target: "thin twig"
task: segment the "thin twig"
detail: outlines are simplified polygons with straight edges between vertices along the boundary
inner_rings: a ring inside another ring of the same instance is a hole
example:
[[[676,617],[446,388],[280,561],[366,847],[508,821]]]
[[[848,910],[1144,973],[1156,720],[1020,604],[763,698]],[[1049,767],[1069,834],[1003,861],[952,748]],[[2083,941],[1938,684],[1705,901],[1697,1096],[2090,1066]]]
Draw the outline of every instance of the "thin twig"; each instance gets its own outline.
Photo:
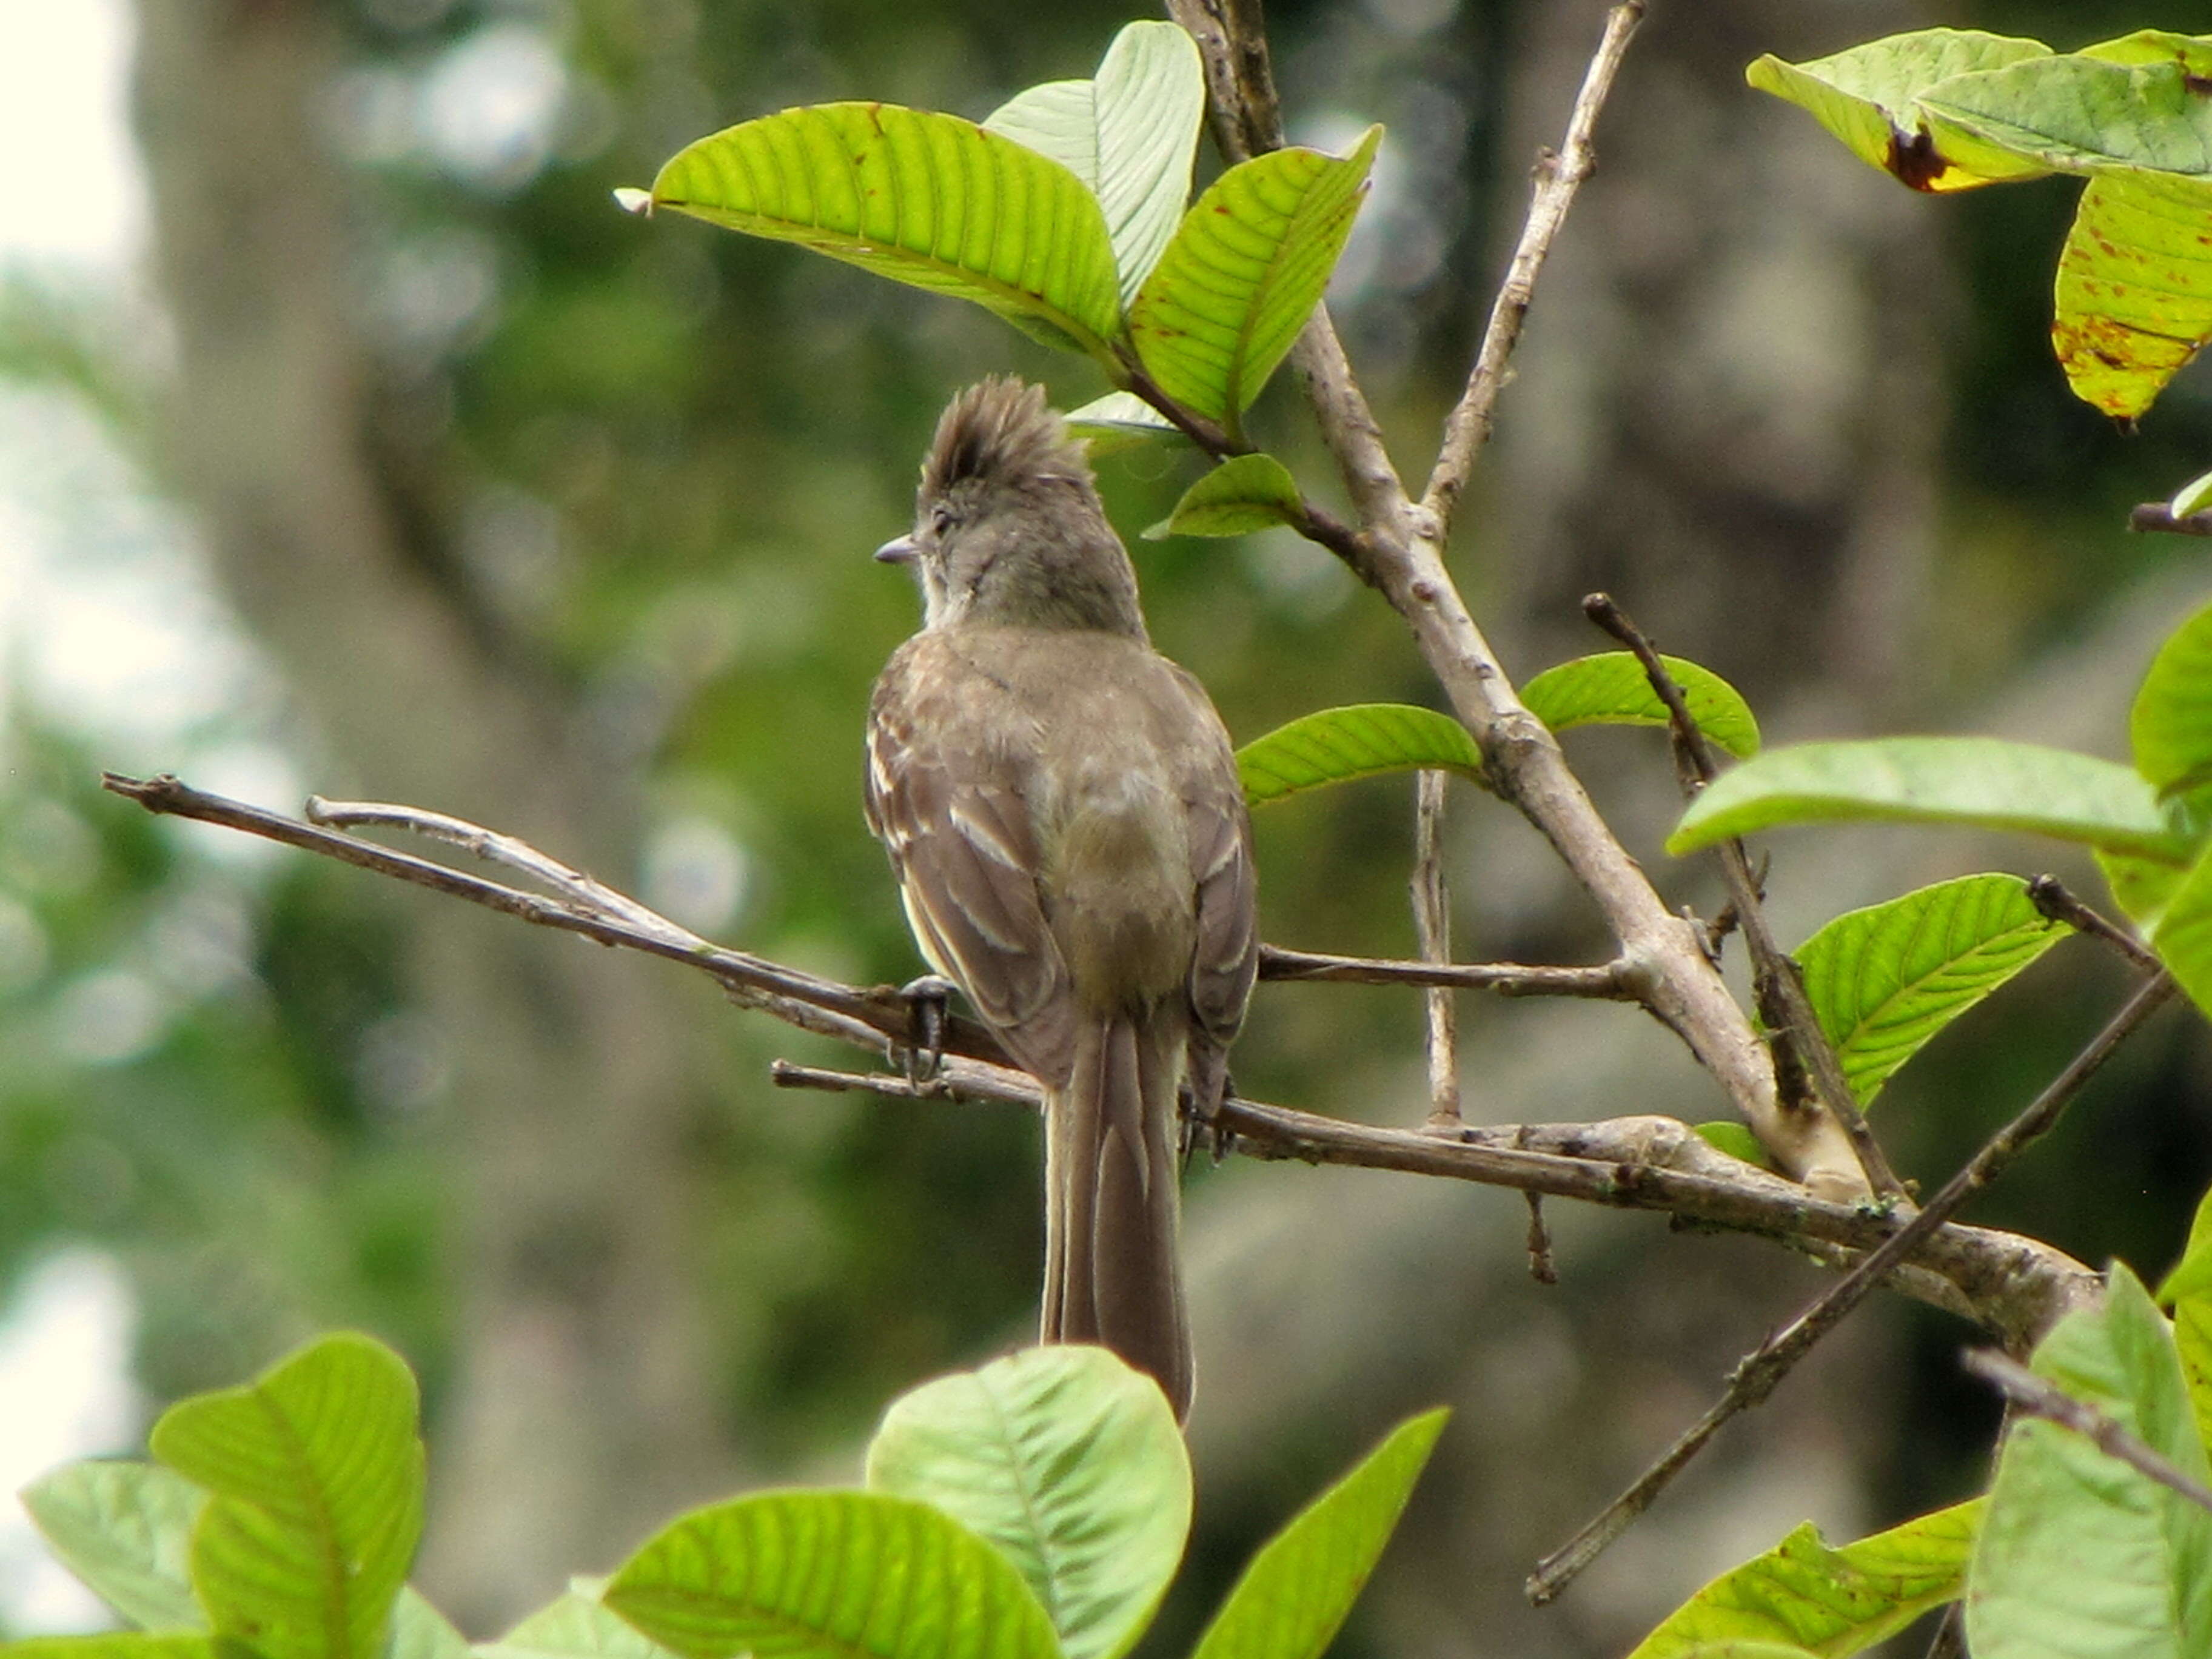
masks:
[[[2118,1012],[2033,1103],[1979,1150],[1929,1204],[1735,1368],[1725,1395],[1642,1476],[1563,1547],[1540,1563],[1523,1588],[1538,1606],[1552,1601],[1647,1508],[1726,1422],[1743,1410],[1759,1405],[1819,1340],[1838,1324],[1881,1279],[2055,1123],[2081,1089],[2125,1039],[2175,993],[2173,980],[2161,973],[2142,984]]]
[[[2080,899],[2053,874],[2041,874],[2028,881],[2027,894],[2038,911],[2047,918],[2069,926],[2111,946],[2135,967],[2148,972],[2156,971],[2161,964],[2154,952],[2146,945]]]
[[[2087,1437],[2100,1450],[2202,1508],[2212,1511],[2212,1489],[2180,1470],[2158,1451],[2106,1413],[2069,1395],[1999,1350],[1977,1349],[1961,1354],[1961,1364],[1969,1372],[2000,1389],[2018,1410]]]
[[[312,794],[305,805],[304,816],[310,823],[338,830],[374,827],[401,830],[461,848],[490,863],[521,872],[550,887],[576,907],[650,931],[662,932],[685,949],[709,948],[708,942],[623,894],[519,839],[453,816],[410,805],[386,803],[334,800]]]
[[[1624,959],[1597,966],[1554,966],[1512,963],[1449,964],[1336,956],[1262,945],[1259,969],[1261,980],[1410,985],[1486,990],[1507,996],[1553,996],[1575,999],[1637,1001],[1642,997],[1634,965]]]
[[[2197,537],[2212,537],[2212,511],[2202,511],[2182,516],[2175,516],[2167,502],[2150,502],[2139,505],[2131,510],[2128,523],[2130,531],[2140,532],[2160,532]]]
[[[1450,953],[1448,894],[1442,861],[1442,824],[1449,775],[1441,770],[1424,769],[1417,775],[1416,854],[1410,888],[1418,947],[1425,962],[1439,966],[1449,964]],[[1454,1130],[1462,1123],[1455,995],[1452,988],[1434,984],[1425,990],[1425,1043],[1430,1095],[1429,1128]]]
[[[1646,0],[1623,0],[1608,12],[1601,40],[1589,62],[1559,149],[1540,151],[1535,166],[1531,204],[1513,256],[1492,305],[1485,334],[1464,392],[1446,422],[1443,444],[1421,504],[1436,516],[1440,534],[1445,533],[1478,455],[1492,432],[1497,401],[1508,379],[1508,367],[1532,301],[1536,281],[1582,183],[1595,170],[1592,135],[1628,46],[1646,12]]]
[[[1818,1022],[1795,962],[1779,947],[1765,915],[1762,888],[1741,837],[1729,837],[1717,849],[1735,919],[1751,958],[1758,1003],[1812,1088],[1818,1105],[1843,1127],[1872,1191],[1891,1201],[1907,1201],[1906,1192],[1860,1109],[1834,1048]],[[1594,592],[1583,601],[1585,613],[1599,628],[1629,648],[1667,709],[1686,794],[1693,796],[1718,774],[1717,757],[1652,641],[1609,595]]]
[[[1923,1659],[1964,1659],[1965,1654],[1961,1603],[1954,1601],[1945,1608]]]
[[[1888,1223],[1863,1206],[1824,1202],[1799,1186],[1719,1153],[1678,1119],[1644,1116],[1585,1123],[1462,1127],[1456,1136],[1372,1127],[1234,1097],[1220,1111],[1238,1152],[1261,1159],[1299,1159],[1445,1177],[1619,1207],[1662,1212],[1692,1223],[1766,1236],[1833,1267],[1882,1243]],[[911,1007],[896,988],[848,987],[723,947],[680,948],[669,940],[672,922],[642,928],[188,787],[171,776],[143,781],[108,774],[104,785],[156,813],[184,817],[261,836],[543,925],[686,964],[712,975],[738,1003],[890,1060],[909,1042]],[[1981,1229],[1947,1228],[1932,1234],[1891,1280],[1899,1290],[1983,1324],[2008,1343],[2027,1342],[2093,1291],[2096,1278],[2081,1264],[2035,1239]],[[899,1097],[969,1098],[1036,1106],[1041,1098],[1033,1080],[1012,1068],[990,1033],[971,1018],[950,1018],[942,1035],[949,1082],[786,1068],[787,1086],[858,1088]],[[1332,965],[1435,975],[1494,972],[1321,957]]]

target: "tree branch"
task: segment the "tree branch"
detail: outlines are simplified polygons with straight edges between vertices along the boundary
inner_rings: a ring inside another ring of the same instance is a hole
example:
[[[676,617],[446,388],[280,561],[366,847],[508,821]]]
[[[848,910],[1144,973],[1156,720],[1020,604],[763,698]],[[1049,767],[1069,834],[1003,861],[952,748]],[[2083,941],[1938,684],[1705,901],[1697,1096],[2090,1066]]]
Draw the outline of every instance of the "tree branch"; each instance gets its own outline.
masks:
[[[1824,1196],[1849,1200],[1869,1189],[1849,1138],[1827,1115],[1790,1112],[1780,1098],[1772,1059],[1710,960],[1696,928],[1670,911],[1598,814],[1548,732],[1520,702],[1501,664],[1474,623],[1443,562],[1446,522],[1436,510],[1408,500],[1323,308],[1318,309],[1293,351],[1321,428],[1360,517],[1357,539],[1368,556],[1361,574],[1379,587],[1406,621],[1456,714],[1480,746],[1496,789],[1542,833],[1601,912],[1634,973],[1644,1006],[1680,1036],[1787,1171]],[[1169,0],[1170,11],[1199,40],[1214,103],[1214,131],[1231,161],[1267,143],[1273,89],[1266,83],[1256,0]],[[1599,50],[1617,56],[1621,44],[1610,28]],[[1584,126],[1595,118],[1595,103],[1583,112]]]
[[[1455,1133],[1376,1127],[1233,1097],[1217,1120],[1233,1150],[1253,1158],[1346,1164],[1462,1180],[1616,1207],[1656,1211],[1690,1224],[1765,1236],[1831,1266],[1848,1265],[1892,1237],[1893,1220],[1864,1206],[1824,1202],[1799,1186],[1720,1152],[1677,1119],[1644,1116],[1579,1124],[1459,1127]],[[152,811],[253,834],[542,925],[681,963],[713,975],[736,1002],[892,1060],[909,1040],[910,1007],[894,988],[854,988],[701,940],[629,899],[609,890],[525,844],[447,817],[403,806],[369,809],[376,821],[492,854],[511,866],[563,872],[586,885],[553,900],[193,788],[168,775],[144,781],[106,774],[104,786]],[[2025,1346],[2065,1311],[2091,1297],[2098,1281],[2087,1267],[2039,1241],[1985,1229],[1937,1227],[1883,1273],[1899,1290],[1978,1322],[2012,1346]],[[774,1076],[781,1086],[859,1089],[898,1097],[1040,1104],[1035,1081],[1012,1066],[986,1028],[957,1016],[946,1021],[942,1075],[920,1083],[899,1075],[858,1075],[779,1063]],[[1289,978],[1333,977],[1385,982],[1476,984],[1531,994],[1525,975],[1611,975],[1615,969],[1460,968],[1268,953]],[[1351,971],[1308,974],[1310,961]],[[622,915],[634,910],[651,919],[641,927]]]
[[[2017,1410],[2067,1428],[2091,1440],[2098,1449],[2202,1508],[2212,1511],[2212,1489],[2182,1472],[2155,1449],[2108,1414],[2070,1395],[1999,1350],[1969,1350],[1960,1357],[1965,1370],[2000,1390]]]
[[[2027,1108],[1991,1138],[1926,1206],[1779,1332],[1739,1364],[1722,1399],[1618,1498],[1559,1551],[1540,1562],[1524,1586],[1530,1600],[1540,1606],[1556,1596],[1646,1509],[1729,1419],[1762,1402],[1820,1340],[1837,1326],[1893,1268],[1905,1260],[1970,1198],[1991,1182],[2021,1152],[2051,1128],[2081,1088],[2130,1035],[2176,992],[2174,981],[2163,972],[2146,981],[2110,1022]]]
[[[1540,151],[1534,168],[1531,203],[1518,242],[1495,300],[1466,390],[1446,420],[1443,441],[1421,503],[1436,517],[1439,538],[1445,535],[1477,456],[1492,434],[1497,401],[1509,378],[1508,367],[1533,299],[1535,283],[1581,185],[1595,169],[1593,131],[1631,40],[1643,21],[1647,0],[1622,0],[1608,14],[1601,41],[1589,64],[1559,149]]]
[[[1826,1111],[1849,1137],[1862,1171],[1874,1192],[1887,1200],[1909,1201],[1906,1192],[1860,1109],[1840,1062],[1808,998],[1797,965],[1779,946],[1765,918],[1761,886],[1741,838],[1729,836],[1717,849],[1736,921],[1751,958],[1756,1003],[1816,1097],[1803,1105]],[[1594,623],[1634,653],[1653,690],[1667,708],[1685,796],[1692,799],[1718,775],[1717,762],[1708,740],[1690,712],[1684,694],[1665,666],[1653,642],[1609,595],[1595,592],[1583,599],[1583,610]]]
[[[1449,773],[1425,769],[1417,775],[1416,854],[1410,887],[1417,940],[1424,961],[1441,967],[1449,963],[1449,893],[1442,866],[1442,827]],[[1431,1103],[1427,1127],[1437,1131],[1456,1128],[1462,1121],[1455,999],[1453,987],[1433,984],[1425,990],[1425,1042]]]

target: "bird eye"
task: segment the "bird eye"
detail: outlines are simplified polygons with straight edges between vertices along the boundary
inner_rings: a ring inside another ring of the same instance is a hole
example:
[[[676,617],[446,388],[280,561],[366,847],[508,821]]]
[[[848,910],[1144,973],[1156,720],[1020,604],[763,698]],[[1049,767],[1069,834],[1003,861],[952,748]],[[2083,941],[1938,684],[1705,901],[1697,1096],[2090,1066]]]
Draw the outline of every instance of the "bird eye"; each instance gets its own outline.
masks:
[[[941,537],[950,529],[955,521],[954,515],[949,507],[941,504],[933,507],[930,517],[931,529],[933,534]]]

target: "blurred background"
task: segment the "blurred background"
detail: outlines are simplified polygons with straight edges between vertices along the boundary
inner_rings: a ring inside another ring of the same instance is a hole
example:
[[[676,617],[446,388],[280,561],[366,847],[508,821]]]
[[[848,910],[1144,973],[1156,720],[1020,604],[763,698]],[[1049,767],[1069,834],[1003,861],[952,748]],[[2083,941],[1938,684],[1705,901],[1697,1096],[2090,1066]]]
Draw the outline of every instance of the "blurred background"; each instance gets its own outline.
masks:
[[[1024,1340],[1038,1275],[1037,1136],[1012,1112],[773,1092],[769,1059],[849,1060],[725,1003],[690,976],[105,797],[99,770],[158,771],[287,810],[310,789],[429,805],[523,836],[720,939],[853,981],[903,981],[917,964],[857,798],[867,685],[916,612],[908,584],[866,556],[907,521],[915,466],[944,399],[986,371],[1041,376],[1068,407],[1105,388],[979,312],[682,219],[632,220],[609,200],[695,137],[785,105],[862,95],[981,116],[1024,84],[1089,73],[1128,10],[1093,0],[0,0],[0,1486],[84,1452],[130,1450],[167,1400],[240,1380],[317,1328],[358,1325],[402,1347],[426,1382],[433,1510],[418,1580],[477,1637],[617,1558],[675,1508],[750,1484],[850,1480],[875,1415],[904,1387]],[[1742,67],[1937,22],[2037,35],[2063,47],[2174,19],[2137,0],[1658,0],[1599,133],[1602,161],[1555,253],[1455,550],[1461,579],[1516,674],[1598,647],[1574,601],[1606,586],[1672,649],[1729,675],[1779,739],[1915,729],[1996,732],[2123,755],[2126,703],[2154,643],[2212,587],[2198,544],[2128,537],[2124,515],[2212,462],[2212,380],[2186,374],[2132,439],[2070,399],[2047,349],[2049,285],[2075,187],[2061,181],[1931,201],[1859,167],[1801,113],[1747,91]],[[1530,1281],[1517,1195],[1371,1173],[1252,1165],[1193,1172],[1187,1218],[1200,1364],[1194,1559],[1147,1652],[1187,1639],[1254,1545],[1402,1413],[1447,1400],[1459,1415],[1340,1650],[1431,1659],[1615,1656],[1705,1578],[1809,1518],[1844,1538],[1972,1490],[1996,1414],[1954,1366],[1966,1328],[1893,1301],[1861,1315],[1552,1610],[1525,1607],[1521,1577],[1703,1408],[1736,1358],[1820,1282],[1774,1247],[1550,1206],[1562,1282]],[[1556,140],[1603,11],[1599,0],[1342,0],[1273,7],[1275,60],[1296,139],[1331,146],[1376,119],[1391,133],[1331,303],[1404,470],[1424,473],[1522,210],[1534,148]],[[1325,556],[1285,535],[1136,544],[1156,638],[1206,680],[1239,741],[1331,702],[1435,699],[1401,628]],[[1978,1218],[2160,1273],[2212,1167],[2206,1042],[2178,1012],[2144,1034]],[[1938,1180],[2106,1018],[2118,976],[2076,942],[1947,1036],[1884,1097],[1881,1121],[1909,1173]],[[1677,1045],[1620,1009],[1465,1002],[1468,1115],[1500,1122],[1722,1109]],[[1405,954],[1411,786],[1395,780],[1284,804],[1259,821],[1265,933],[1285,945]],[[1386,989],[1267,987],[1236,1054],[1247,1093],[1380,1122],[1425,1111],[1416,998]],[[1594,962],[1607,945],[1532,833],[1464,790],[1451,827],[1460,955]],[[1786,943],[1838,910],[1975,867],[2094,876],[2049,848],[1841,830],[1777,838],[1773,902]],[[1676,799],[1659,744],[1577,732],[1570,749],[1673,902],[1715,906],[1713,884],[1658,851]],[[96,1624],[10,1507],[0,1518],[0,1634]],[[1164,450],[1105,462],[1108,503],[1129,531],[1162,517],[1195,464]],[[1287,374],[1256,426],[1321,494],[1334,489]]]

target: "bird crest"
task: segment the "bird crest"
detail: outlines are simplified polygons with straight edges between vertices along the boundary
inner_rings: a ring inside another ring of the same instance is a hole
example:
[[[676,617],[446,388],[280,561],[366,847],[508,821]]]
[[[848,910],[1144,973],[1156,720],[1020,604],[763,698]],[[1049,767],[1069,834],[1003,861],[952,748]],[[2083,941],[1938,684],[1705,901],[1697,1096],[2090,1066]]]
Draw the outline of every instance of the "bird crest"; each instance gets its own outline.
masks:
[[[1093,477],[1082,445],[1069,436],[1060,418],[1047,406],[1044,389],[1009,376],[993,376],[961,392],[941,416],[922,469],[921,494],[925,499],[942,498],[960,484],[971,482],[987,491],[1034,481],[1059,480],[1087,486]]]

